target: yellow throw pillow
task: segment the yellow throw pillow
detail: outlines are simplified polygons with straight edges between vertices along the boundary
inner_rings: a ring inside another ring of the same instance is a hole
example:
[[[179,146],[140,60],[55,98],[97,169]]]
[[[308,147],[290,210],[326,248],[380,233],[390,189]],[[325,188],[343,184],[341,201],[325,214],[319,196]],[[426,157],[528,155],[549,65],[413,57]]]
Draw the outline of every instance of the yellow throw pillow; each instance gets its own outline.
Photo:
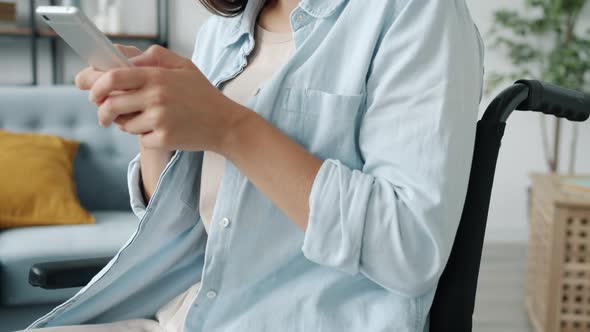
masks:
[[[0,130],[0,229],[31,226],[84,224],[94,223],[94,218],[80,205],[73,177],[73,161],[80,142],[64,139],[54,136],[24,133],[13,133]]]

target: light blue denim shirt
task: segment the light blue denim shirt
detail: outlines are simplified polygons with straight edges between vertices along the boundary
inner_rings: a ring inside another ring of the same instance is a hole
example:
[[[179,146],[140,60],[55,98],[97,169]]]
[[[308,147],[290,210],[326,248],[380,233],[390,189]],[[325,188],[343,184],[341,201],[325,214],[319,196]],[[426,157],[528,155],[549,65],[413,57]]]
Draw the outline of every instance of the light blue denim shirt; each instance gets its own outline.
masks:
[[[150,204],[146,208],[139,189],[139,158],[130,163],[129,182],[133,209],[141,220],[136,232],[102,272],[75,296],[32,325],[38,327],[108,322],[152,316],[161,306],[200,280],[203,285],[187,317],[185,331],[427,331],[428,316],[438,279],[448,258],[463,206],[469,174],[483,73],[483,47],[464,0],[302,0],[290,17],[296,49],[292,57],[246,105],[324,161],[311,189],[309,230],[302,232],[232,164],[227,162],[208,237],[198,212],[202,152],[177,152],[164,171]],[[264,1],[250,0],[244,13],[236,18],[211,17],[198,34],[193,60],[216,87],[240,73],[254,47],[253,26]]]

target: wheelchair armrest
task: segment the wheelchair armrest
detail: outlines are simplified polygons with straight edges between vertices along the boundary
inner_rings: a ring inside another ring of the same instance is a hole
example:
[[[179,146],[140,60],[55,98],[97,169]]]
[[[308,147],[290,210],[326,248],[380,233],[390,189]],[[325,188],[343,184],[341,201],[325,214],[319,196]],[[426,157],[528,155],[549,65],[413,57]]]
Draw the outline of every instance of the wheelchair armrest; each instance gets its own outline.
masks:
[[[92,278],[107,265],[111,257],[99,258],[63,261],[39,263],[32,266],[29,273],[29,284],[35,287],[39,287],[45,289],[58,289],[82,287],[89,283]]]
[[[529,110],[553,115],[560,118],[566,118],[571,121],[584,122],[590,117],[590,96],[578,91],[568,89],[542,81],[532,80],[520,80],[515,83],[526,85],[529,89],[529,93],[528,97],[523,103],[518,106],[518,110]]]

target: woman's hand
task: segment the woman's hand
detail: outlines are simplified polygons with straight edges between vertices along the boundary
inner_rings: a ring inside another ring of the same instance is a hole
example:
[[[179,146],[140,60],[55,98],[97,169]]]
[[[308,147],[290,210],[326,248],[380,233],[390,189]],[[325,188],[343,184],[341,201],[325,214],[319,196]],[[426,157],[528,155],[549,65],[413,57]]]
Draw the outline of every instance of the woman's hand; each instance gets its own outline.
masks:
[[[75,80],[75,85],[82,90],[90,90],[96,81],[107,72],[97,70],[92,67],[87,67],[76,75]],[[127,57],[131,59],[140,55],[144,53],[136,47],[118,44],[114,45]]]
[[[156,188],[159,178],[165,167],[170,160],[172,155],[172,150],[147,148],[140,143],[141,178],[144,198],[145,203],[149,202]],[[106,73],[90,67],[79,73],[76,77],[76,85],[83,90],[90,90],[99,79]],[[142,51],[135,47],[120,45],[116,45],[120,51],[128,57],[133,62],[135,57],[142,55]],[[114,120],[120,126],[133,115],[121,116]]]
[[[141,145],[148,150],[206,150],[216,152],[226,157],[260,190],[300,227],[305,231],[309,217],[309,198],[313,182],[322,164],[321,160],[311,154],[260,116],[222,95],[190,61],[160,47],[153,47],[131,60],[137,67],[110,71],[103,74],[90,71],[80,75],[77,84],[83,89],[91,90],[90,97],[99,107],[99,122],[106,127],[114,121],[124,131],[141,136]],[[150,199],[157,182],[159,172],[148,172],[150,167],[161,172],[162,163],[148,161],[142,150],[141,166],[146,202]]]
[[[75,79],[75,83],[77,87],[83,90],[89,90],[92,86],[99,78],[105,74],[105,72],[97,70],[92,67],[87,67],[76,75]],[[114,45],[127,57],[131,59],[140,55],[144,53],[136,47],[118,44]]]
[[[131,60],[137,67],[117,69],[103,74],[87,73],[76,82],[83,89],[90,89],[90,99],[99,106],[99,121],[102,126],[107,127],[116,122],[120,129],[129,133],[141,136],[141,142],[144,147],[171,150],[207,150],[222,153],[224,142],[232,126],[240,121],[249,111],[226,97],[214,87],[192,62],[158,46],[154,46]]]

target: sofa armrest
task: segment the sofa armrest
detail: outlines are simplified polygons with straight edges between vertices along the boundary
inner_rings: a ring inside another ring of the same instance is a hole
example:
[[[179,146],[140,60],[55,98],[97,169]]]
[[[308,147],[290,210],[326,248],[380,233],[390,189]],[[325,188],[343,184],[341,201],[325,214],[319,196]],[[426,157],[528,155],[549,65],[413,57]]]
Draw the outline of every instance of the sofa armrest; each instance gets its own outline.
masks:
[[[45,289],[59,289],[81,287],[87,285],[94,276],[105,267],[112,258],[106,257],[104,258],[99,258],[75,260],[51,262],[39,263],[32,266],[29,272],[29,284],[35,287],[39,287]]]

